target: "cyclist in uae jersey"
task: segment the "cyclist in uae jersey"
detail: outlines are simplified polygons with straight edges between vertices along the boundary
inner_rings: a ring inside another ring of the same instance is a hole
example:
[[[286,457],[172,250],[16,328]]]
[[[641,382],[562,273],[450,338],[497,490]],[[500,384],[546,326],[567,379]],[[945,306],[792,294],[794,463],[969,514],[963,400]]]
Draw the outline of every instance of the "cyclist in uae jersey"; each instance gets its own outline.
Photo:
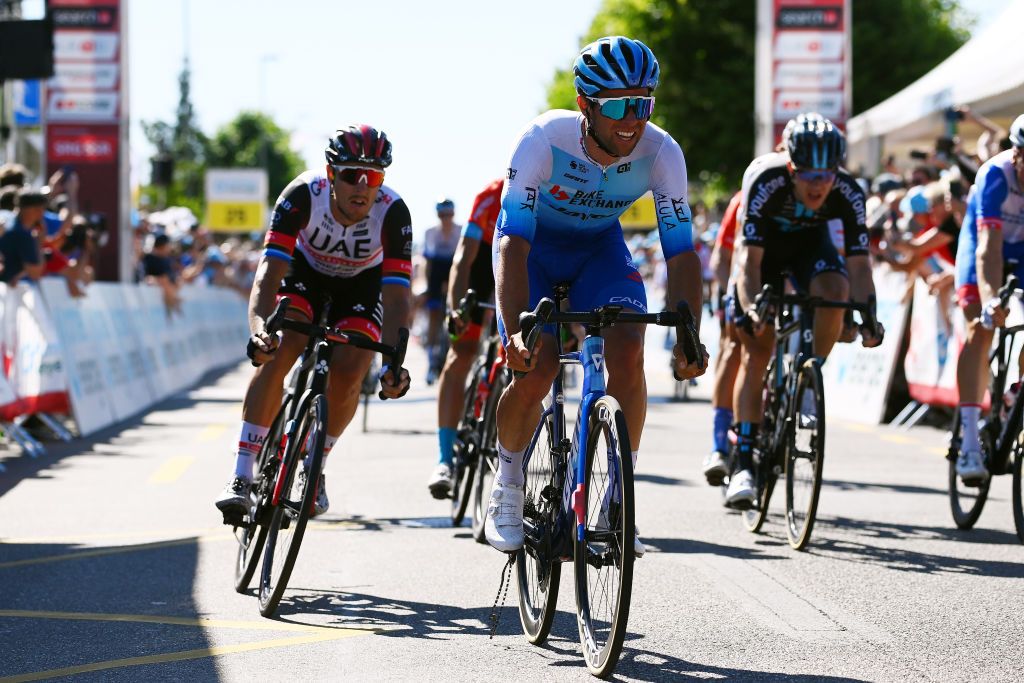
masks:
[[[250,298],[250,356],[258,366],[243,401],[243,418],[233,477],[215,503],[227,520],[244,514],[248,505],[254,462],[280,404],[284,379],[309,339],[296,331],[286,330],[280,338],[267,335],[265,322],[281,296],[290,298],[289,319],[318,323],[324,315],[326,323],[344,332],[395,344],[399,327],[409,326],[412,228],[409,211],[397,193],[383,185],[384,170],[391,162],[391,145],[385,135],[366,125],[339,130],[326,147],[327,172],[307,171],[291,182],[277,200]],[[329,371],[330,407],[324,451],[325,458],[355,413],[363,378],[372,359],[371,351],[341,345],[334,350]],[[398,398],[408,390],[408,373],[403,371],[400,384],[386,367],[381,374],[382,391],[390,398]],[[324,513],[329,504],[322,478],[318,488],[315,515]],[[299,472],[300,486],[304,486],[304,472]]]
[[[1000,307],[996,294],[1005,278],[1012,274],[1024,280],[1024,114],[1011,124],[1010,139],[1012,147],[987,161],[978,172],[975,185],[971,190],[956,253],[956,284],[960,304],[968,321],[968,339],[961,352],[957,369],[961,419],[963,430],[961,450],[956,463],[956,470],[965,482],[978,484],[990,476],[982,456],[978,427],[983,398],[988,387],[989,369],[988,356],[995,328],[1005,324],[1006,311]]]
[[[469,289],[473,289],[481,302],[490,301],[494,288],[491,252],[492,237],[500,208],[504,181],[499,179],[492,182],[475,198],[469,220],[463,230],[454,259],[448,287],[449,330],[452,334],[452,341],[445,365],[439,378],[438,422],[439,461],[428,482],[428,489],[435,498],[444,499],[450,495],[453,483],[452,467],[457,426],[464,403],[464,391],[466,379],[478,347],[485,315],[481,309],[473,311],[468,322],[450,314]]]
[[[865,217],[865,196],[853,178],[839,167],[845,158],[845,137],[830,121],[815,113],[806,113],[788,122],[783,136],[787,151],[759,156],[745,172],[743,182],[743,236],[737,272],[737,301],[748,323],[736,322],[743,350],[734,398],[738,429],[737,448],[725,503],[738,508],[752,505],[755,493],[752,471],[752,451],[762,416],[761,380],[774,350],[774,333],[769,320],[759,320],[752,303],[764,283],[780,289],[782,274],[788,271],[799,290],[829,300],[867,302],[874,292]],[[813,353],[825,359],[843,331],[843,310],[822,308],[814,312]],[[861,328],[864,347],[876,346],[882,342],[880,325],[878,331]],[[840,223],[845,242],[845,257],[839,254],[832,237],[832,227]],[[813,410],[803,408],[801,415],[813,415]]]
[[[569,303],[574,310],[586,310],[610,303],[646,313],[646,296],[641,277],[624,242],[619,217],[637,199],[649,191],[653,192],[662,246],[668,268],[668,286],[670,301],[686,300],[699,320],[702,297],[701,265],[693,248],[684,156],[678,144],[664,131],[648,122],[655,102],[651,94],[658,82],[659,68],[653,53],[643,43],[620,36],[599,39],[584,48],[573,65],[579,112],[557,110],[541,115],[526,128],[512,154],[494,242],[495,279],[499,324],[510,368],[527,373],[513,380],[499,402],[497,416],[499,471],[492,490],[485,529],[489,543],[506,553],[522,547],[523,455],[534,430],[541,400],[549,389],[559,366],[552,337],[546,333],[531,354],[525,347],[518,325],[518,314],[534,305],[560,282],[570,282]],[[605,332],[609,393],[619,401],[626,417],[635,460],[644,419],[647,395],[643,369],[643,326],[618,324]],[[678,346],[674,349],[676,374],[687,379],[702,373],[697,364],[688,367]],[[636,540],[635,553],[643,554],[643,544]]]

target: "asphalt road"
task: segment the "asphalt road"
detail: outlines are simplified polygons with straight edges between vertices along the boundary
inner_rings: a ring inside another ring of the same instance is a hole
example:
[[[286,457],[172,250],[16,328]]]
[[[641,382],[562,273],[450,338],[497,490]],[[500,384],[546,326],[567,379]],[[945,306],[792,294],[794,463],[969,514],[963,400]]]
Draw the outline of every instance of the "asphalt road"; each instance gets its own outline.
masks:
[[[545,648],[528,645],[520,633],[514,585],[494,639],[489,637],[488,620],[505,557],[447,524],[447,506],[429,498],[425,485],[435,453],[433,390],[421,385],[399,402],[373,403],[366,435],[355,424],[332,453],[325,469],[333,508],[311,526],[277,619],[260,618],[255,597],[233,591],[232,572],[236,544],[211,503],[229,473],[247,367],[240,365],[137,419],[86,442],[52,446],[43,460],[0,454],[7,467],[0,480],[0,682],[74,675],[83,680],[414,680],[418,681],[589,680],[579,653],[571,582],[564,581],[552,636]],[[710,444],[710,411],[705,399],[672,404],[663,351],[653,338],[648,359],[652,399],[637,472],[638,524],[650,551],[636,566],[629,634],[616,676],[622,680],[933,680],[1020,681],[1024,670],[1024,550],[1014,534],[1008,477],[999,477],[977,529],[955,531],[948,511],[943,433],[925,427],[908,432],[830,422],[825,484],[812,545],[802,554],[789,549],[781,523],[779,494],[763,534],[749,534],[699,474],[700,461]],[[413,368],[422,375],[422,353],[416,353]],[[695,394],[706,396],[707,380]]]

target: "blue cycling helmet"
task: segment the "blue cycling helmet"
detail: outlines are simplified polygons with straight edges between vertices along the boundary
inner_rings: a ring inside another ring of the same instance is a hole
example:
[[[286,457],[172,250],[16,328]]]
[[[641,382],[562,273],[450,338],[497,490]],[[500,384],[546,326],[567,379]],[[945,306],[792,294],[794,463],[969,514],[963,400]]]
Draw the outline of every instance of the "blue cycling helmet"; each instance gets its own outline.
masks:
[[[444,197],[437,202],[435,207],[437,212],[441,212],[443,210],[448,210],[454,212],[454,202],[451,198]]]
[[[1024,113],[1015,119],[1010,128],[1009,139],[1013,146],[1024,148]]]
[[[795,167],[802,169],[827,169],[834,170],[844,162],[846,153],[846,144],[845,137],[840,130],[833,125],[831,121],[816,113],[802,113],[787,123],[783,133],[783,139],[791,161]]]
[[[652,51],[644,43],[622,36],[602,37],[584,47],[576,59],[573,68],[575,89],[579,95],[592,96],[602,90],[642,88],[655,89],[659,83],[660,68],[657,60]]]

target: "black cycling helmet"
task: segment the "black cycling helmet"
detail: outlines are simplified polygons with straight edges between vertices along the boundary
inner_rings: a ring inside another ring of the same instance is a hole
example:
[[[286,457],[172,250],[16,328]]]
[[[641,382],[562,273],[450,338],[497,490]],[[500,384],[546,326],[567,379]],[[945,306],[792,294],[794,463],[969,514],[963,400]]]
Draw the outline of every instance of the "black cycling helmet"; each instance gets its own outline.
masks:
[[[846,145],[845,136],[830,121],[819,114],[811,112],[801,114],[787,123],[783,133],[785,147],[794,166],[800,169],[825,169],[834,170],[844,162],[846,153]]]
[[[333,137],[329,139],[325,152],[327,163],[333,166],[348,163],[360,163],[376,165],[386,168],[392,163],[392,146],[386,135],[367,125],[350,126],[346,129],[338,129]]]

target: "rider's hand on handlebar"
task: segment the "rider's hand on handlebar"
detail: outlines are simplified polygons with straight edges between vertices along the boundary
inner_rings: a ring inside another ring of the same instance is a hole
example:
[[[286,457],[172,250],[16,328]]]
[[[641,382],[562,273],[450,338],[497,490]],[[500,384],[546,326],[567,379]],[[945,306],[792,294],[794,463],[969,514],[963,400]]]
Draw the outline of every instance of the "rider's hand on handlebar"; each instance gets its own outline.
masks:
[[[708,366],[709,354],[703,344],[700,345],[700,352],[703,358],[703,363],[699,364],[695,362],[691,364],[687,362],[684,350],[681,344],[677,343],[673,346],[672,353],[672,365],[675,378],[680,381],[685,381],[695,378],[704,374]]]
[[[401,368],[400,373],[401,380],[396,386],[395,381],[394,373],[389,366],[385,365],[381,369],[379,377],[383,397],[394,399],[400,398],[406,394],[410,388],[411,380],[409,372],[405,368]]]
[[[538,338],[531,355],[522,337],[522,332],[510,336],[508,344],[506,346],[506,364],[511,370],[521,372],[527,372],[533,369],[535,366],[533,359],[542,347],[543,343],[542,339]]]
[[[997,296],[988,302],[983,308],[980,319],[983,326],[987,329],[992,329],[1004,326],[1008,311],[1002,307],[1000,299]]]
[[[456,312],[448,312],[447,321],[447,329],[450,336],[454,339],[458,338],[465,330],[467,326],[467,322]]]
[[[880,346],[884,338],[885,330],[881,322],[876,322],[876,329],[872,330],[866,325],[861,325],[860,330],[863,348],[872,348]]]
[[[247,352],[254,365],[258,366],[268,362],[272,359],[280,343],[280,338],[278,334],[270,334],[264,329],[260,329],[251,335],[247,348]]]
[[[859,331],[858,326],[851,320],[844,322],[838,341],[840,343],[851,343],[856,341]],[[865,341],[867,338],[866,334],[864,334]],[[863,334],[865,330],[860,330]]]
[[[747,311],[746,315],[749,321],[749,325],[748,329],[752,332],[752,336],[759,338],[764,336],[768,330],[768,321],[764,320],[761,320],[756,310],[751,310]]]

